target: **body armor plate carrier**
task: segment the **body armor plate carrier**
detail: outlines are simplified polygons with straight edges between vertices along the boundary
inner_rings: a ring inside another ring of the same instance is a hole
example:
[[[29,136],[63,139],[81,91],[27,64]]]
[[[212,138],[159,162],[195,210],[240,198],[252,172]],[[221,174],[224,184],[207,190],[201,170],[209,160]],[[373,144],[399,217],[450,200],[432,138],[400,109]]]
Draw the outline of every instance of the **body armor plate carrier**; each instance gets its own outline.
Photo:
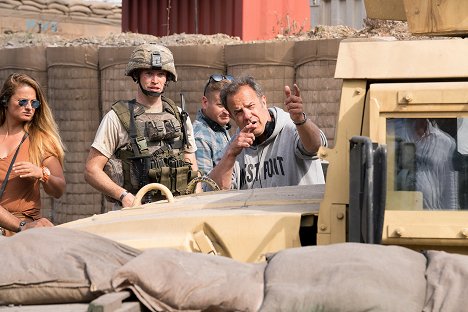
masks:
[[[197,176],[198,172],[192,170],[192,164],[184,159],[184,153],[187,143],[185,119],[178,109],[174,102],[162,95],[163,105],[163,111],[159,113],[147,113],[142,105],[137,104],[135,100],[127,101],[117,101],[112,107],[130,136],[130,143],[116,151],[103,170],[110,176],[113,181],[134,194],[141,188],[149,183],[160,183],[166,186],[176,196],[186,193],[188,183]],[[156,201],[165,198],[159,191],[150,191],[141,203]],[[108,200],[114,201],[116,200],[107,197]]]

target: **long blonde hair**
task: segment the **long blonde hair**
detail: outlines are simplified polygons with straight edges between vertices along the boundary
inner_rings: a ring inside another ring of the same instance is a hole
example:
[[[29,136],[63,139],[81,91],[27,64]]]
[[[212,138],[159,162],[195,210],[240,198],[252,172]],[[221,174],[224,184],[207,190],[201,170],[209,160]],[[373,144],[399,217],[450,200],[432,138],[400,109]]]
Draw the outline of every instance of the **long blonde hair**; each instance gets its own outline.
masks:
[[[64,152],[65,148],[58,131],[58,127],[55,121],[50,107],[39,83],[33,78],[25,74],[13,73],[4,82],[0,95],[1,106],[0,113],[0,124],[3,125],[6,120],[6,106],[9,100],[19,87],[26,85],[31,87],[35,90],[37,98],[41,104],[35,111],[34,115],[31,121],[25,123],[23,127],[25,131],[29,134],[30,144],[29,153],[30,161],[40,166],[45,158],[51,156],[55,156],[60,162],[63,168],[64,158]]]

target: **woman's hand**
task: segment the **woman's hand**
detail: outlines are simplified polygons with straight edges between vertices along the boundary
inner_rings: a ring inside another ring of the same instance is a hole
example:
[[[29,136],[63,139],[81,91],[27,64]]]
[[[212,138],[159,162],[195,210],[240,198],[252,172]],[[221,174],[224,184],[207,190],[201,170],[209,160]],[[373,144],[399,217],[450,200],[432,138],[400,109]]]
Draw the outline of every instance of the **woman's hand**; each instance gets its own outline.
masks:
[[[16,173],[20,174],[20,178],[31,178],[38,179],[42,178],[43,174],[43,172],[42,168],[30,162],[21,161],[23,162],[18,162],[13,165],[12,170]]]
[[[33,228],[42,227],[51,227],[55,225],[46,218],[40,218],[40,219],[30,222],[26,223],[25,227],[24,225],[24,230]]]

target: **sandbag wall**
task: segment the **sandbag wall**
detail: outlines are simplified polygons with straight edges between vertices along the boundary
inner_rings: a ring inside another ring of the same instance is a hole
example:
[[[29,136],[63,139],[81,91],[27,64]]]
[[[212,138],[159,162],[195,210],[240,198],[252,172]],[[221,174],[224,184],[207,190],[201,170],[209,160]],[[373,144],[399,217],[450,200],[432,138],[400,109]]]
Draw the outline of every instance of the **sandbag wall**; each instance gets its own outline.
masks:
[[[105,201],[102,195],[84,181],[84,168],[87,155],[102,116],[107,113],[114,102],[120,99],[130,99],[135,96],[137,85],[123,74],[133,47],[104,47],[84,46],[82,47],[63,47],[7,49],[0,50],[0,74],[1,84],[10,72],[18,71],[30,74],[39,80],[48,93],[48,98],[58,124],[62,138],[68,149],[65,159],[65,175],[67,182],[66,194],[59,201],[43,195],[43,214],[51,219],[57,224],[108,211],[113,207]],[[187,110],[193,122],[199,108],[204,87],[210,75],[216,73],[227,73],[234,76],[251,75],[261,84],[269,105],[283,107],[285,85],[291,86],[295,81],[300,87],[307,115],[324,130],[332,147],[333,145],[342,82],[333,78],[338,48],[339,40],[299,41],[298,42],[269,42],[229,45],[174,46],[169,48],[173,51],[178,77],[178,83],[169,82],[165,95],[180,105],[180,93],[184,94]]]

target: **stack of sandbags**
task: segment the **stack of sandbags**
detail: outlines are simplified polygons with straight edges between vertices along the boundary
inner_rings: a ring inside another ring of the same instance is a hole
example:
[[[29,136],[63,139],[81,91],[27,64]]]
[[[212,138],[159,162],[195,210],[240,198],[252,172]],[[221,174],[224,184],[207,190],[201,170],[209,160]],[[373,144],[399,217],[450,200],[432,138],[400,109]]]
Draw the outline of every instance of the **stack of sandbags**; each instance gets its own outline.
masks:
[[[113,13],[112,9],[115,6],[109,3],[95,2],[90,4],[89,8],[90,7],[93,17],[102,18],[106,18],[111,15],[113,15]]]
[[[395,311],[422,312],[425,303],[426,285],[426,259],[423,254],[401,247],[347,243],[342,244],[286,249],[267,257],[267,262],[256,264],[239,262],[223,257],[164,249],[149,249],[117,270],[112,280],[112,285],[116,291],[129,289],[152,311],[207,310],[211,309],[223,311],[348,311]]]
[[[84,16],[96,18],[102,18],[116,20],[120,20],[122,15],[121,12],[121,7],[115,4],[103,2],[92,2],[76,0],[69,2],[69,16]]]
[[[447,253],[443,251],[438,251],[432,250],[425,253],[428,260],[426,275],[427,282],[426,301],[423,312],[436,311],[466,311],[468,304],[468,256],[464,255]]]
[[[33,229],[21,232],[9,238],[0,236],[0,249],[2,253],[2,264],[0,268],[0,305],[11,304],[42,304],[88,302],[105,293],[129,290],[151,311],[255,311],[263,312],[284,311],[402,311],[408,312],[464,311],[468,305],[468,256],[437,251],[418,252],[402,247],[350,243],[286,249],[267,256],[267,261],[260,263],[244,263],[225,257],[162,248],[139,251],[96,235],[58,227]]]
[[[79,231],[56,227],[30,229],[8,238],[0,239],[0,249],[2,253],[0,269],[0,305],[11,304],[43,304],[88,302],[107,292],[111,292],[111,278],[115,271],[138,255],[140,251],[99,236]]]
[[[426,267],[426,258],[422,254],[403,247],[345,243],[330,245],[287,249],[267,257],[268,264],[265,270],[265,298],[260,312],[281,311],[390,311],[421,312],[424,306],[426,287],[425,271]]]
[[[114,289],[118,290],[130,289],[146,307],[153,311],[246,311],[258,311],[262,302],[264,289],[263,278],[265,263],[256,264],[239,262],[229,258],[204,254],[198,254],[162,248],[163,249],[149,249],[116,271],[112,281]]]
[[[92,11],[89,4],[85,2],[77,0],[78,1],[69,1],[69,15],[72,16],[77,16],[88,17],[92,15]]]
[[[69,10],[68,1],[66,0],[49,0],[48,3],[47,8],[43,10],[44,13],[48,13],[62,15],[67,15],[69,14]]]
[[[122,10],[121,6],[114,6],[112,9],[112,14],[107,16],[108,19],[117,20],[119,20],[119,22],[122,18]]]
[[[22,0],[22,5],[18,6],[17,9],[21,11],[29,11],[40,12],[45,9],[47,8],[47,0]]]
[[[11,9],[32,12],[60,15],[65,15],[81,17],[103,18],[115,20],[121,20],[122,15],[121,6],[116,4],[101,2],[92,2],[81,0],[2,0],[0,3],[0,8]]]
[[[22,1],[20,0],[3,0],[1,1],[0,2],[0,8],[11,9],[17,9],[21,4],[22,6]]]

